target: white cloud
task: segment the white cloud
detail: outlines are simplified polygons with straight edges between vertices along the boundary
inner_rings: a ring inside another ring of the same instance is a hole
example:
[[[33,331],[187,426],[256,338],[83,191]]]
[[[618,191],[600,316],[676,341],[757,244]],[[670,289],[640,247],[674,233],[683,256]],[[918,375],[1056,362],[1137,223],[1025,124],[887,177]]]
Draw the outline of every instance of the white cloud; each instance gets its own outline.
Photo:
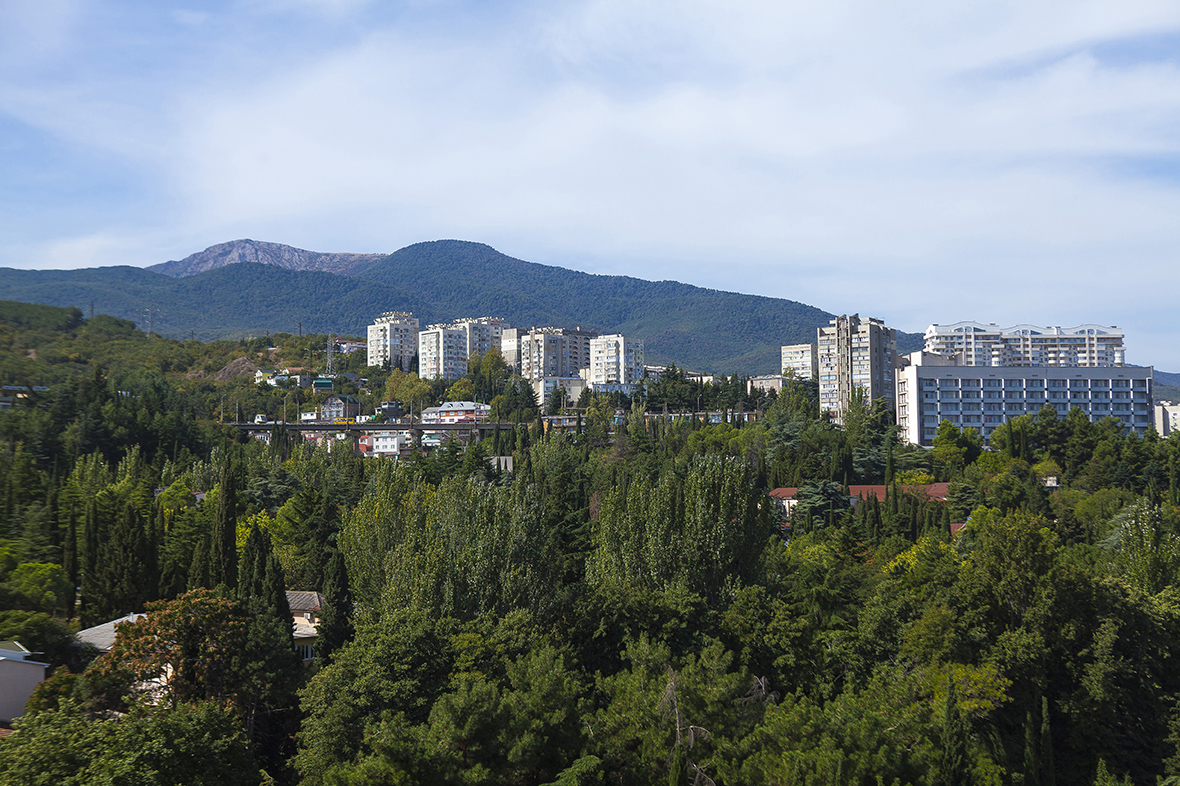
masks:
[[[828,309],[888,316],[907,329],[963,318],[997,321],[1128,323],[1180,286],[1173,250],[1180,244],[1180,61],[1156,56],[1114,57],[1111,51],[1140,51],[1140,37],[1180,33],[1180,6],[1165,2],[956,4],[641,2],[602,1],[568,4],[518,3],[493,9],[456,2],[406,4],[393,11],[366,3],[251,3],[198,16],[179,8],[173,18],[210,36],[155,75],[123,70],[107,81],[56,79],[0,81],[0,107],[74,145],[109,151],[168,186],[160,216],[144,216],[144,235],[177,237],[172,258],[197,250],[181,244],[249,235],[316,248],[389,250],[424,238],[463,237],[490,242],[508,253],[552,264],[575,259],[585,268],[791,297]],[[1154,346],[1169,367],[1180,369],[1179,334]],[[278,19],[293,27],[268,37],[264,31]]]

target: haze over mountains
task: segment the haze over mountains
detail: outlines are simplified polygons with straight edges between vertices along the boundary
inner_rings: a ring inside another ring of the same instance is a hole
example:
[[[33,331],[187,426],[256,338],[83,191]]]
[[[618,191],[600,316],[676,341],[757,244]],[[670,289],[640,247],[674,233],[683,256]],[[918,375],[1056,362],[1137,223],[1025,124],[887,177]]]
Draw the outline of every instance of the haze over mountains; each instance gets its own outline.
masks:
[[[623,276],[597,275],[513,259],[482,243],[443,240],[414,244],[388,255],[313,252],[275,243],[241,240],[217,245],[183,259],[146,268],[116,267],[68,271],[0,270],[0,286],[8,299],[72,306],[134,320],[143,327],[150,313],[153,330],[168,337],[211,339],[296,331],[363,335],[372,318],[385,310],[413,310],[423,325],[464,316],[500,316],[519,327],[557,325],[628,334],[644,339],[648,363],[675,362],[689,368],[718,373],[776,373],[781,344],[814,341],[816,327],[826,324],[833,314],[795,301],[712,290],[672,281],[655,282]],[[921,347],[920,335],[898,333],[902,352]]]

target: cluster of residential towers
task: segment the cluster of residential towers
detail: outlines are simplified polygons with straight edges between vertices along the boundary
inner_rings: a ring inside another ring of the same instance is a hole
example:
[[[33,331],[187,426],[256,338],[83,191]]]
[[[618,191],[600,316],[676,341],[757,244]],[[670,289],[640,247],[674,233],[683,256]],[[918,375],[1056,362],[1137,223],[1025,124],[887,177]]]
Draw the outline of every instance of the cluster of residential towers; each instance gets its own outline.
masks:
[[[1122,332],[1116,327],[1087,324],[1066,328],[1023,324],[1009,327],[965,321],[947,325],[933,324],[925,331],[925,349],[904,356],[898,352],[896,331],[879,319],[840,315],[817,331],[816,342],[781,347],[782,373],[818,380],[820,408],[840,422],[851,404],[883,398],[893,406],[903,438],[914,444],[930,445],[941,421],[978,429],[985,437],[1006,420],[1050,406],[1063,416],[1076,407],[1092,420],[1115,417],[1134,430],[1144,433],[1153,422],[1151,367],[1126,366]],[[505,320],[493,317],[465,318],[420,329],[417,318],[407,312],[387,312],[368,327],[369,362],[409,370],[416,355],[419,375],[428,379],[457,379],[467,374],[468,358],[498,348],[508,366],[532,383],[539,400],[546,401],[559,388],[575,401],[586,388],[599,392],[632,392],[645,375],[643,341],[618,334],[602,335],[589,331],[554,327],[511,328]],[[754,385],[779,386],[782,376],[752,379]]]
[[[903,437],[911,443],[929,445],[944,419],[962,428],[973,427],[986,436],[1011,417],[1037,413],[1047,404],[1063,417],[1076,407],[1093,421],[1114,417],[1142,434],[1152,423],[1152,368],[1125,365],[1122,332],[1115,327],[1086,324],[1071,328],[1018,325],[1007,328],[967,321],[946,325],[932,324],[925,333],[925,349],[903,356],[898,353],[896,331],[877,319],[862,319],[856,314],[838,317],[817,331],[817,343],[782,346],[783,372],[818,380],[820,406],[839,421],[855,396],[867,400],[885,398],[894,406]]]
[[[618,334],[601,335],[578,328],[543,327],[511,328],[505,320],[494,317],[465,318],[420,328],[418,319],[408,312],[388,312],[378,317],[368,328],[368,355],[370,364],[410,370],[413,359],[417,355],[419,376],[426,379],[459,379],[467,374],[469,358],[497,348],[509,367],[533,384],[539,400],[546,401],[559,387],[575,401],[586,388],[599,392],[621,391],[629,395],[644,377],[644,348],[643,341]]]

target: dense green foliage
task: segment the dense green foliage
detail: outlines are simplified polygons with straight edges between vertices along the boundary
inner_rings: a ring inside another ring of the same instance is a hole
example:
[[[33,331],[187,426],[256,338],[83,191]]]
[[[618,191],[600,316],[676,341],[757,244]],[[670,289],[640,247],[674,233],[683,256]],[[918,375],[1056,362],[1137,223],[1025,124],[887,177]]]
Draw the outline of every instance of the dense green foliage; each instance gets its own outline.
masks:
[[[739,377],[699,386],[675,370],[633,401],[588,397],[569,432],[543,430],[536,404],[493,356],[473,361],[465,383],[492,396],[502,427],[481,441],[454,442],[392,462],[293,441],[278,428],[268,444],[220,427],[218,399],[233,384],[185,377],[191,367],[240,352],[272,352],[266,345],[152,341],[117,321],[33,311],[8,323],[11,346],[37,349],[31,368],[55,383],[0,415],[0,638],[18,638],[59,669],[38,690],[12,735],[0,741],[0,783],[585,784],[1149,784],[1180,776],[1180,441],[1126,433],[1117,421],[1042,413],[1012,419],[985,446],[975,432],[943,424],[931,451],[900,444],[884,404],[862,401],[839,428],[820,415],[814,383],[794,380],[777,397],[750,397]],[[324,592],[317,662],[304,668],[294,647],[286,589]],[[114,648],[100,657],[68,644],[73,629],[142,610],[147,616],[120,626]],[[758,411],[757,420],[707,423],[690,416],[698,396],[727,414]],[[789,516],[769,496],[775,486],[798,487]],[[145,358],[188,357],[177,370],[144,369]],[[880,485],[883,495],[851,501],[847,485]],[[80,337],[93,328],[112,333],[101,347],[85,349]],[[303,352],[298,337],[276,337],[275,354]],[[930,479],[949,483],[945,502],[922,491]],[[385,381],[399,391],[417,383],[392,372]],[[287,392],[253,390],[254,401],[282,400]],[[512,473],[487,459],[512,456]]]

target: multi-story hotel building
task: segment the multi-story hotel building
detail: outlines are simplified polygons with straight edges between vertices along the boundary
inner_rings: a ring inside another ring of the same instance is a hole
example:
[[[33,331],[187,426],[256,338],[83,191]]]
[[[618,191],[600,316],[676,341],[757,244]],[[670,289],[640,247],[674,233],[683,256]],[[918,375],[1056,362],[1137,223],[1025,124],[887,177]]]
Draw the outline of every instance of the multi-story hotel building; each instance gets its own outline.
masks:
[[[780,372],[785,373],[789,368],[797,379],[811,379],[817,376],[818,368],[817,345],[813,343],[785,345],[781,346],[781,365]]]
[[[645,366],[643,341],[618,334],[610,334],[590,339],[590,365],[583,373],[590,387],[597,392],[621,391],[629,395],[643,378]]]
[[[897,353],[896,330],[887,327],[881,320],[870,318],[861,320],[857,314],[832,319],[830,325],[817,329],[817,353],[820,407],[822,412],[831,412],[836,422],[843,422],[843,414],[848,407],[854,387],[862,390],[868,402],[881,397],[888,399],[892,405],[895,391],[894,380],[894,366]]]
[[[1124,365],[1123,333],[1116,327],[1086,324],[1068,328],[1056,327],[1042,327],[1024,324],[1001,328],[995,324],[963,321],[948,325],[930,324],[925,333],[925,351],[959,358],[958,362],[963,366],[1024,367],[1118,367]]]
[[[418,351],[419,320],[411,313],[391,311],[382,314],[367,328],[367,363],[372,366],[384,366],[409,371],[414,357]]]
[[[956,365],[953,358],[926,352],[915,352],[907,357],[908,364],[898,370],[896,403],[897,419],[903,438],[912,444],[931,445],[939,424],[945,419],[961,428],[976,428],[986,438],[998,426],[1010,418],[1026,414],[1035,414],[1048,404],[1063,418],[1073,408],[1080,408],[1092,422],[1112,416],[1139,433],[1144,433],[1152,422],[1152,369],[1148,367],[972,366]]]

